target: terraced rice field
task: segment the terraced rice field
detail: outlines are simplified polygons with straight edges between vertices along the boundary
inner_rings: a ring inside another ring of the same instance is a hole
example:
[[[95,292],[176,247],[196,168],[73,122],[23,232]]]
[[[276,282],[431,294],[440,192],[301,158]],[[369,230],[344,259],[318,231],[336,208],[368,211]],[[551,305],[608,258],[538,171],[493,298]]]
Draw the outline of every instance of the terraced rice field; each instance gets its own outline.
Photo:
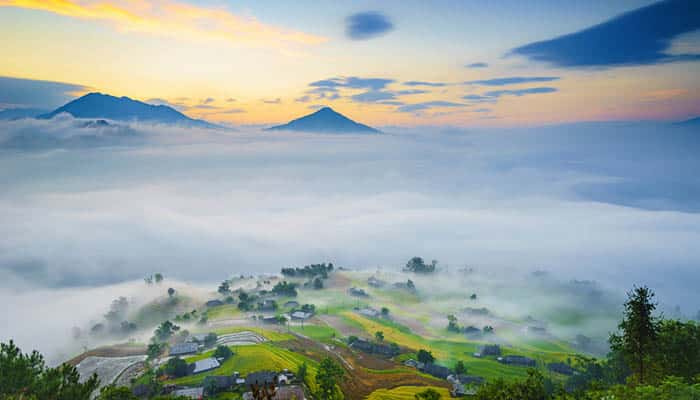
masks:
[[[216,345],[239,346],[254,345],[262,343],[268,340],[265,337],[257,333],[250,331],[242,331],[228,334],[220,335],[216,341]]]
[[[367,400],[415,400],[415,395],[430,388],[440,393],[442,399],[451,398],[448,390],[442,387],[422,386],[401,386],[391,389],[380,389],[376,390],[366,397]]]
[[[87,380],[93,373],[97,373],[100,380],[100,387],[113,383],[118,376],[125,370],[136,363],[143,362],[146,358],[145,354],[136,356],[118,357],[109,357],[89,356],[83,359],[76,367],[81,376],[81,381]]]

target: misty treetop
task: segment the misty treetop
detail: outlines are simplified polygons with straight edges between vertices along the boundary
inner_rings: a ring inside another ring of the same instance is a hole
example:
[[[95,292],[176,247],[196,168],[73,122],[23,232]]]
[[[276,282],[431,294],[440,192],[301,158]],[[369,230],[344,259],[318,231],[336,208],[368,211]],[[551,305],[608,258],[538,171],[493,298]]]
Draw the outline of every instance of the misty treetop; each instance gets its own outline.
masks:
[[[407,263],[403,271],[422,274],[426,274],[435,272],[437,265],[437,260],[432,260],[431,264],[426,264],[421,257],[412,257]]]
[[[296,267],[282,268],[281,271],[282,275],[289,277],[302,277],[309,278],[320,277],[324,279],[328,277],[328,274],[334,270],[334,266],[333,263],[323,263],[321,264],[311,264],[300,268]]]

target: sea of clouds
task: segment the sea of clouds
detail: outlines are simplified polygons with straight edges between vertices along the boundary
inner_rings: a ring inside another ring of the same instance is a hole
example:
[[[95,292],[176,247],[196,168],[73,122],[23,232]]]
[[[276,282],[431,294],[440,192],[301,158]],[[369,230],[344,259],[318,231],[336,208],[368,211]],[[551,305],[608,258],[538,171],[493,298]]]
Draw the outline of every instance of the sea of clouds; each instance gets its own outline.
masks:
[[[386,128],[382,135],[345,135],[268,132],[255,129],[212,130],[131,124],[91,126],[64,116],[50,121],[26,120],[0,122],[0,299],[6,307],[0,322],[0,340],[16,337],[35,348],[48,325],[59,331],[103,313],[113,298],[132,287],[124,284],[158,271],[179,280],[211,285],[233,275],[280,271],[281,267],[328,261],[349,268],[398,268],[414,255],[439,260],[442,266],[525,271],[548,270],[564,279],[591,279],[612,290],[623,291],[641,283],[655,288],[663,302],[694,316],[700,306],[697,284],[700,274],[700,137],[694,129],[662,124],[596,123],[513,129]],[[36,324],[49,313],[52,324]]]

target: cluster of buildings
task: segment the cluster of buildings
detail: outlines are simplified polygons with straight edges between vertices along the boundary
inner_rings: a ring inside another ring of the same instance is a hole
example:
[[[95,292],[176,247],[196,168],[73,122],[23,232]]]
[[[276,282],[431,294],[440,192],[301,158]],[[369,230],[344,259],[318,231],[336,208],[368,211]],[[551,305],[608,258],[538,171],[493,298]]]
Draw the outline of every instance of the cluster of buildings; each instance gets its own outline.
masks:
[[[447,380],[452,386],[450,393],[452,397],[458,397],[471,396],[475,394],[478,386],[484,383],[484,378],[479,376],[453,373],[449,368],[433,363],[424,363],[411,359],[404,362],[404,365],[415,368],[424,373],[428,374],[437,378]]]

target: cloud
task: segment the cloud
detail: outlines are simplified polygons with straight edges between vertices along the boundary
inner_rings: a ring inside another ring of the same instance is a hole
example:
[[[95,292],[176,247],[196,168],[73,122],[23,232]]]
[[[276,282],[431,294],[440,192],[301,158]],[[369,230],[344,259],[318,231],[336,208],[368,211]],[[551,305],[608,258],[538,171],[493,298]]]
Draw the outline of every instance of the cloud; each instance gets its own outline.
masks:
[[[410,86],[418,86],[437,87],[443,87],[448,85],[446,83],[438,82],[415,81],[406,81],[408,82],[403,82],[403,85]]]
[[[244,109],[240,108],[232,108],[230,109],[226,109],[216,112],[216,114],[235,114],[244,113],[248,112]]]
[[[295,102],[306,103],[310,101],[311,101],[311,96],[307,95],[302,96],[297,98],[295,98]]]
[[[484,93],[484,96],[491,98],[496,98],[508,95],[516,96],[518,97],[526,95],[534,94],[553,93],[557,91],[557,89],[552,87],[534,87],[536,88],[516,89],[507,90],[489,91]]]
[[[398,108],[398,112],[412,113],[427,110],[432,108],[455,107],[464,107],[465,104],[446,101],[430,101],[426,102],[411,104],[404,105]]]
[[[209,104],[215,102],[215,99],[210,97],[204,99],[200,102],[203,104]]]
[[[487,113],[492,111],[491,109],[487,108],[480,108],[472,110],[471,110],[472,112],[481,113]]]
[[[365,40],[381,36],[394,29],[394,26],[387,16],[379,12],[370,11],[353,14],[346,18],[346,36],[353,40]]]
[[[517,77],[509,77],[497,78],[482,80],[465,81],[464,84],[473,85],[496,86],[501,86],[518,84],[531,83],[547,82],[559,80],[559,77]]]
[[[254,47],[267,47],[278,48],[290,45],[315,45],[327,41],[322,37],[263,23],[252,17],[236,15],[223,7],[207,7],[169,0],[163,0],[158,2],[105,0],[101,1],[93,0],[82,1],[74,0],[51,1],[37,0],[0,0],[0,7],[16,7],[44,11],[68,17],[105,23],[113,26],[122,31],[167,36],[175,36],[186,39],[219,40],[233,44]]]
[[[350,88],[380,90],[384,88],[389,84],[395,82],[393,79],[379,78],[369,78],[349,77],[344,79],[344,83],[342,86]]]
[[[66,83],[47,81],[5,77],[0,77],[0,109],[5,108],[33,108],[52,109],[62,105],[78,96],[90,90],[87,86]]]
[[[645,65],[677,61],[700,60],[700,54],[668,54],[672,40],[680,35],[700,29],[700,2],[693,0],[671,0],[660,2],[625,13],[607,21],[580,31],[547,40],[532,43],[512,49],[508,54],[524,56],[532,60],[548,63],[555,66],[568,68],[591,67],[612,67],[634,65]]]
[[[234,98],[228,98],[224,101],[229,102],[236,102],[236,99]]]
[[[496,102],[496,99],[493,98],[488,96],[475,94],[470,94],[462,97],[463,99],[468,100],[472,102]]]
[[[262,99],[261,101],[266,104],[281,104],[282,102],[281,98],[276,98],[274,99]]]
[[[315,95],[317,100],[325,99],[328,100],[334,100],[340,98],[339,89],[343,88],[348,89],[367,89],[367,93],[358,94],[354,95],[356,101],[367,102],[393,98],[393,94],[382,90],[395,81],[393,79],[379,78],[365,78],[352,76],[350,77],[340,77],[332,78],[311,82],[308,86],[312,88],[304,92],[308,95]]]
[[[399,96],[421,94],[430,93],[430,91],[418,89],[412,89],[410,90],[404,90],[396,91],[395,94]]]
[[[396,96],[393,92],[377,90],[368,91],[350,96],[353,101],[365,103],[377,102],[385,100],[393,100]]]
[[[469,64],[468,64],[464,67],[474,69],[480,68],[484,68],[488,67],[488,64],[484,62],[477,62]]]

